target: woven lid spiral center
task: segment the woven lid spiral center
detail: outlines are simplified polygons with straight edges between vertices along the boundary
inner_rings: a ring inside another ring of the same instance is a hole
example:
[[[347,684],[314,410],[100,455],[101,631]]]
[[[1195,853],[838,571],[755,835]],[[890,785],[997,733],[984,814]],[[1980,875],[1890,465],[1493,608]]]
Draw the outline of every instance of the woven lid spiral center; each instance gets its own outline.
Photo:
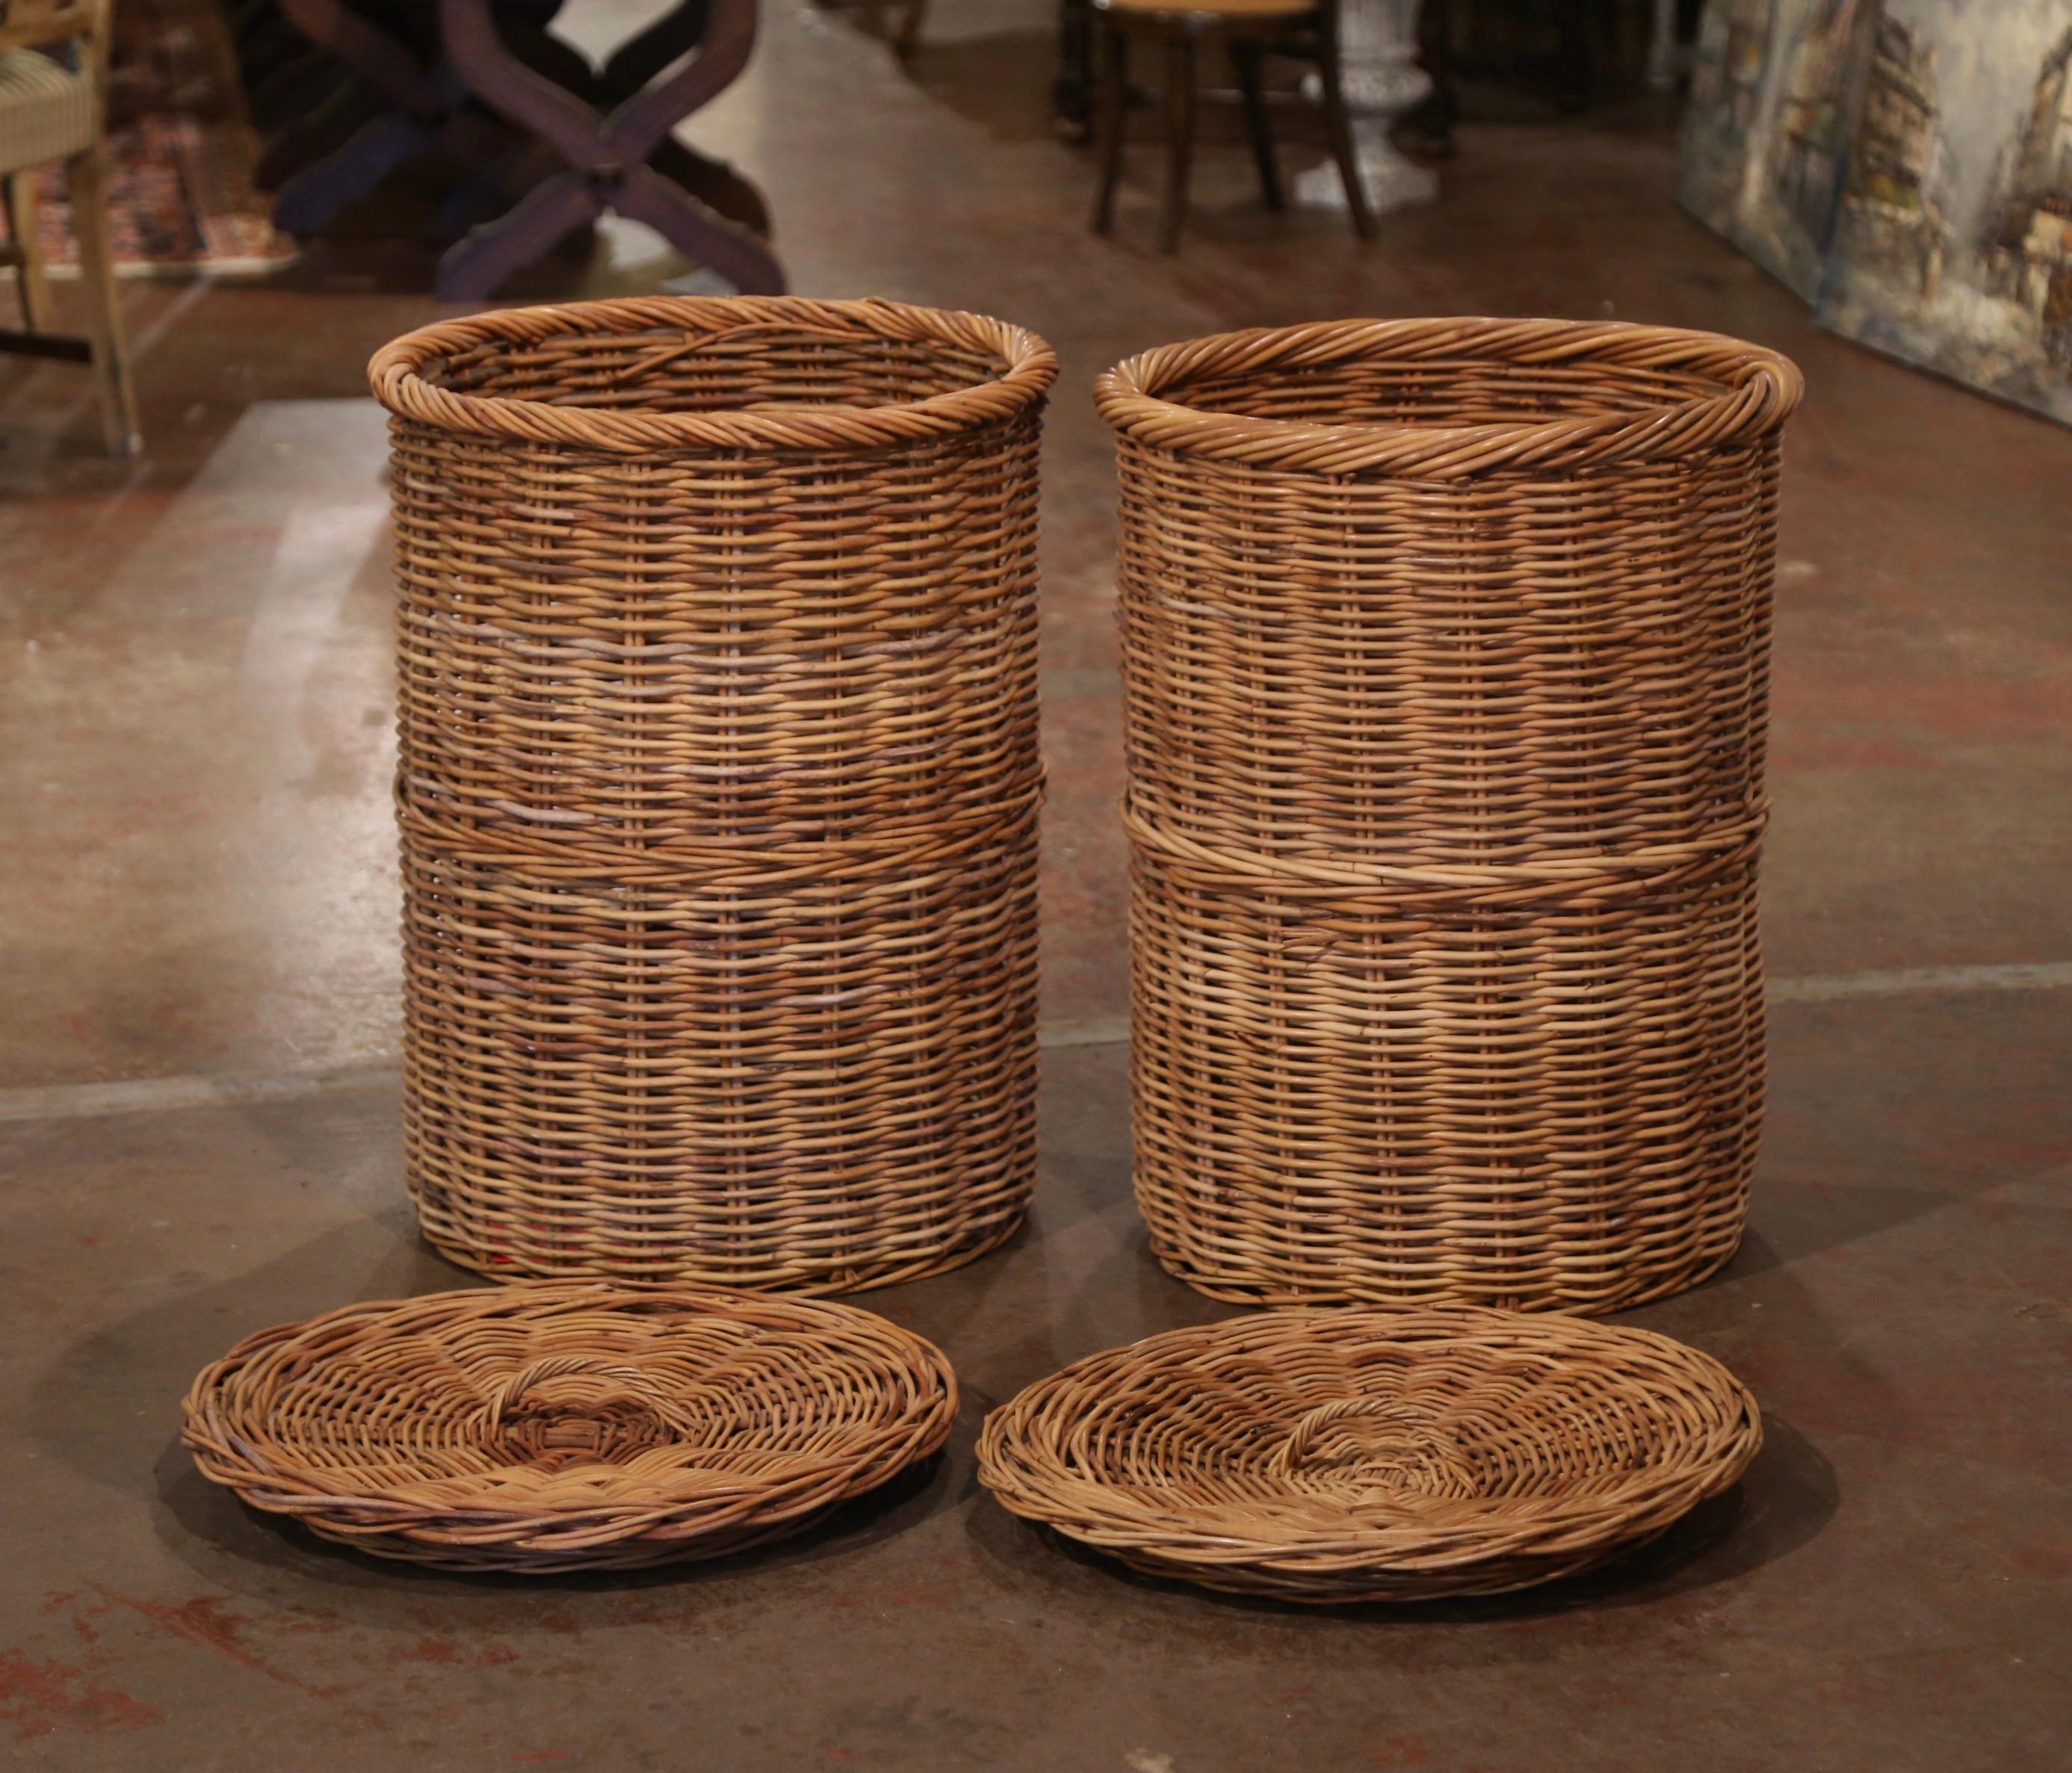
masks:
[[[1322,1405],[1300,1417],[1270,1462],[1272,1475],[1295,1491],[1334,1496],[1343,1500],[1446,1500],[1475,1498],[1483,1488],[1480,1474],[1470,1450],[1426,1409],[1397,1399],[1355,1397]]]
[[[487,1396],[483,1430],[484,1451],[516,1464],[553,1471],[574,1464],[623,1464],[656,1447],[696,1446],[701,1438],[698,1412],[637,1364],[575,1355],[551,1356],[528,1364],[493,1386]]]

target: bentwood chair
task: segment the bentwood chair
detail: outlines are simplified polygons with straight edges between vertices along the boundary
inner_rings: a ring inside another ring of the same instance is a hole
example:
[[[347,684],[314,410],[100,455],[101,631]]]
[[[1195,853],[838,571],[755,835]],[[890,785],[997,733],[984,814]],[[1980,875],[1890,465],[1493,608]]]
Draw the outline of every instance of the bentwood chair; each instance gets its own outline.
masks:
[[[0,351],[86,361],[94,373],[105,442],[113,455],[132,455],[140,442],[107,224],[107,163],[103,134],[113,0],[0,0],[0,197],[3,197],[10,240],[0,246],[0,263],[15,268],[24,330],[0,332]],[[52,308],[39,238],[35,171],[51,163],[62,164],[70,196],[88,335],[82,339],[51,332]]]
[[[1318,70],[1321,101],[1330,150],[1342,179],[1353,227],[1361,239],[1371,238],[1375,228],[1358,171],[1342,85],[1337,0],[1092,0],[1102,80],[1098,109],[1100,171],[1092,224],[1096,233],[1110,232],[1128,122],[1130,42],[1134,36],[1162,44],[1168,161],[1158,244],[1164,253],[1175,251],[1185,224],[1191,165],[1199,44],[1213,37],[1224,42],[1236,72],[1266,207],[1281,211],[1286,204],[1269,125],[1262,63],[1270,53],[1314,60]]]

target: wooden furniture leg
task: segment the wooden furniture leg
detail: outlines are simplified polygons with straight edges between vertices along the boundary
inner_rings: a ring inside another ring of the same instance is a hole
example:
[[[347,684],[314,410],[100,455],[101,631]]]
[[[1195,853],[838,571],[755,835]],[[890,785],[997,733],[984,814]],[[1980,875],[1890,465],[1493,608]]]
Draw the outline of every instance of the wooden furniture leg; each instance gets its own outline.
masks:
[[[1101,80],[1098,123],[1100,171],[1092,220],[1093,232],[1104,236],[1112,232],[1115,197],[1120,180],[1128,122],[1128,40],[1126,31],[1105,23],[1097,27],[1101,61]]]
[[[1195,42],[1191,32],[1183,28],[1171,31],[1167,37],[1165,105],[1168,142],[1168,164],[1159,238],[1161,253],[1171,253],[1178,249],[1186,215],[1194,125]]]
[[[47,333],[51,330],[53,313],[42,253],[35,171],[20,171],[0,179],[0,200],[4,201],[10,234],[14,246],[16,276],[23,326],[31,333]]]
[[[677,6],[610,56],[599,72],[545,28],[520,16],[499,15],[498,31],[512,55],[594,110],[607,114],[629,101],[701,44],[710,23],[710,0],[680,0]],[[648,163],[723,217],[766,239],[771,230],[770,217],[760,192],[730,165],[702,155],[665,130],[649,155]]]
[[[1051,102],[1054,125],[1068,140],[1084,141],[1097,108],[1096,59],[1100,31],[1095,22],[1090,0],[1059,0],[1059,66],[1052,84]]]
[[[1256,43],[1240,40],[1231,43],[1230,51],[1242,93],[1246,123],[1257,165],[1264,204],[1269,211],[1280,212],[1285,208],[1285,198],[1279,172],[1264,89],[1261,48]]]
[[[1597,58],[1590,29],[1591,21],[1585,8],[1569,4],[1555,7],[1556,37],[1552,94],[1556,109],[1565,113],[1580,113],[1588,109],[1595,97],[1597,82]]]
[[[708,27],[710,9],[707,0],[684,0],[682,3],[619,46],[606,60],[599,77],[603,85],[618,97],[631,96],[700,45]]]
[[[341,0],[277,0],[280,7],[302,35],[372,80],[397,109],[426,118],[442,108],[435,76],[411,43],[390,34],[374,16]]]
[[[105,126],[112,22],[109,0],[0,0],[0,51],[23,51],[33,56],[64,46],[64,57],[53,63],[52,77],[67,83],[64,109],[31,126],[25,139],[10,138],[6,171],[0,175],[0,204],[6,211],[11,238],[0,247],[0,266],[13,266],[18,273],[24,328],[0,331],[0,352],[86,364],[94,379],[105,445],[111,455],[131,455],[142,446],[108,229]],[[61,165],[68,183],[88,328],[85,336],[51,331],[53,311],[43,261],[36,194],[31,182],[43,165]]]
[[[266,136],[254,168],[253,182],[261,191],[276,191],[301,170],[335,151],[370,120],[386,110],[385,101],[368,81],[349,74],[330,93]]]
[[[1433,90],[1424,101],[1402,120],[1404,128],[1416,138],[1417,151],[1426,158],[1450,158],[1457,150],[1453,132],[1461,114],[1461,101],[1454,81],[1453,63],[1455,0],[1424,0],[1419,14],[1419,62],[1433,81]]]
[[[314,236],[341,213],[371,195],[392,173],[433,150],[434,135],[411,116],[388,110],[365,121],[334,150],[307,163],[282,182],[275,195],[272,216],[275,226],[286,233],[298,237]]]
[[[1377,228],[1359,172],[1344,91],[1334,5],[1327,4],[1322,8],[1319,57],[1322,103],[1330,148],[1343,183],[1350,217],[1357,236],[1363,241],[1374,238]]]
[[[273,218],[276,226],[290,235],[306,236],[319,233],[335,216],[370,194],[396,169],[432,151],[453,99],[411,43],[390,34],[375,18],[339,0],[278,0],[282,10],[300,34],[357,72],[379,97],[372,111],[323,152],[295,160],[286,153],[267,171],[281,177],[274,196]]]
[[[1678,83],[1679,51],[1677,27],[1677,0],[1653,0],[1645,76],[1646,84],[1653,91],[1673,91]]]
[[[107,220],[107,184],[105,149],[99,144],[65,163],[92,352],[92,364],[101,414],[104,438],[110,454],[134,455],[142,445]]]

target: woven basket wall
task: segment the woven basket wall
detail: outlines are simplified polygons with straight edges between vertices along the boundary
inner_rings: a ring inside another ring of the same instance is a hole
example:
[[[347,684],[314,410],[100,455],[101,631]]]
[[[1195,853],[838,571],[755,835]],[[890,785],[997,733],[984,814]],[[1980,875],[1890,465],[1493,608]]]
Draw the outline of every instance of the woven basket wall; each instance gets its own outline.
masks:
[[[1147,352],[1103,378],[1097,399],[1117,436],[1122,488],[1121,601],[1133,872],[1133,1072],[1137,1195],[1158,1257],[1173,1273],[1215,1297],[1273,1302],[1359,1300],[1607,1311],[1688,1286],[1726,1261],[1739,1242],[1761,1113],[1764,1032],[1755,913],[1779,430],[1802,392],[1796,369],[1777,355],[1718,336],[1618,325],[1450,320],[1342,323],[1230,335]]]
[[[656,298],[500,312],[426,327],[377,355],[371,376],[392,420],[400,605],[400,807],[405,895],[406,1137],[409,1179],[426,1236],[448,1257],[495,1276],[586,1274],[824,1292],[879,1285],[948,1268],[1001,1242],[1021,1221],[1034,1177],[1037,744],[1035,561],[1038,426],[1055,360],[1039,339],[994,320],[877,302]]]

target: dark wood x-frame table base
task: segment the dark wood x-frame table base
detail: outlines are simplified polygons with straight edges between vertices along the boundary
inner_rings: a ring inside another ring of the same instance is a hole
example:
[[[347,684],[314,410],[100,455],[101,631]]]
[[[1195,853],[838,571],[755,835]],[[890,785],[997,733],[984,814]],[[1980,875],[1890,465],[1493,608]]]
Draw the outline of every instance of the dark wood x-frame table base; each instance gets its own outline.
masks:
[[[553,148],[569,164],[534,187],[508,213],[456,243],[441,259],[437,290],[442,300],[483,300],[512,274],[545,253],[565,233],[609,211],[645,222],[686,257],[716,272],[745,294],[782,294],[784,278],[775,257],[753,233],[723,218],[648,163],[675,126],[730,85],[746,64],[756,31],[757,0],[710,0],[696,56],[643,86],[605,115],[536,72],[509,51],[492,22],[489,0],[438,0],[446,55],[467,88],[489,107]]]
[[[731,83],[746,64],[755,35],[756,0],[684,0],[621,46],[599,71],[544,30],[552,6],[495,18],[491,0],[438,0],[438,52],[435,64],[346,0],[280,0],[299,30],[352,67],[380,95],[380,111],[341,146],[300,167],[277,195],[276,222],[291,232],[314,233],[403,163],[434,150],[476,174],[453,205],[476,213],[509,173],[516,138],[565,162],[501,216],[456,243],[441,261],[437,290],[443,300],[480,301],[569,232],[611,210],[648,223],[686,257],[713,269],[747,294],[781,293],[782,269],[757,236],[768,227],[760,195],[736,174],[673,139],[672,128]]]

